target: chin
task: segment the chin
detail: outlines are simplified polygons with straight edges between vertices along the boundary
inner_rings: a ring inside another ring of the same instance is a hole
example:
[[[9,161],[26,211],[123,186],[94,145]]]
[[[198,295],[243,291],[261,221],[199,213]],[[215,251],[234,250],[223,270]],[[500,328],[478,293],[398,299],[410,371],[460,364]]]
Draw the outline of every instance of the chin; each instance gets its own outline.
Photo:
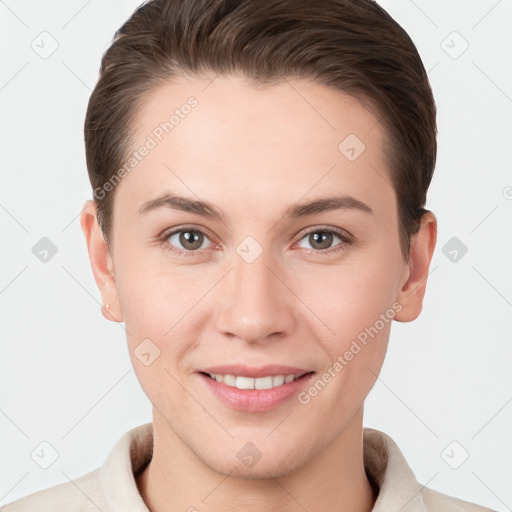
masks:
[[[256,465],[251,468],[245,466],[241,463],[233,465],[220,464],[219,466],[210,466],[214,471],[226,477],[235,478],[243,480],[267,480],[272,478],[276,478],[284,476],[290,473],[294,469],[285,467],[277,461],[271,464],[267,462],[265,465],[261,459]]]
[[[209,460],[203,459],[203,462],[214,471],[224,476],[246,480],[266,480],[284,476],[290,474],[304,463],[305,452],[300,453],[295,450],[294,453],[287,455],[285,454],[279,455],[274,451],[270,453],[267,457],[262,453],[251,443],[247,442],[240,448],[228,449],[218,455],[225,458],[217,458],[214,453],[214,458]],[[226,460],[225,455],[230,453],[234,454]]]

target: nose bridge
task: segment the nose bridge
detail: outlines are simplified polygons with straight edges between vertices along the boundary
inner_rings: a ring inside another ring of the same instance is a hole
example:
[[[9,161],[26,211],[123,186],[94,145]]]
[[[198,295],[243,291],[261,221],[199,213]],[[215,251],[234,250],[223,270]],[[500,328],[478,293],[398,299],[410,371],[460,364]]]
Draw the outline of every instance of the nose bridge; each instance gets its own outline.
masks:
[[[291,311],[287,308],[286,288],[276,276],[276,267],[271,250],[263,250],[262,246],[249,239],[239,245],[233,255],[232,271],[227,275],[227,281],[223,287],[222,293],[226,295],[222,301],[223,309],[218,316],[218,329],[225,334],[229,333],[248,341],[261,339],[271,334],[283,332],[289,328],[291,319]]]
[[[270,294],[275,277],[270,268],[276,264],[272,265],[270,250],[263,251],[255,256],[254,253],[255,249],[248,244],[243,243],[237,249],[237,255],[234,259],[234,270],[232,278],[237,298],[247,298],[252,299],[263,298]],[[249,250],[245,252],[247,245],[249,245]]]

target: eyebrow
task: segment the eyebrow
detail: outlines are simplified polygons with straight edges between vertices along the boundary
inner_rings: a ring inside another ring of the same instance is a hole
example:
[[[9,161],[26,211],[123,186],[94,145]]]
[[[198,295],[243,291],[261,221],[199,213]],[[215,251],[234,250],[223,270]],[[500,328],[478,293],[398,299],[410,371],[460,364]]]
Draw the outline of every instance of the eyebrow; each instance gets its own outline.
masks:
[[[200,200],[195,200],[175,195],[171,193],[164,193],[164,194],[152,200],[146,202],[138,209],[138,213],[142,215],[152,211],[165,208],[178,210],[222,221],[224,220],[224,214],[221,210],[211,203]],[[313,200],[308,202],[300,203],[291,206],[286,210],[285,217],[292,218],[300,218],[319,213],[338,210],[358,210],[365,213],[374,214],[373,210],[365,203],[353,197],[346,195],[334,195]]]

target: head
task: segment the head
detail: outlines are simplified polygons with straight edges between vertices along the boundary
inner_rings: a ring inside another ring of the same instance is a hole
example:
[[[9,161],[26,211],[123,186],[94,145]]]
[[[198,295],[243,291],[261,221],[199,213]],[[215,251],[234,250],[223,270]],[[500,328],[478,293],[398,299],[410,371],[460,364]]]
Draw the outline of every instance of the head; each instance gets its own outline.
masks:
[[[95,278],[109,311],[102,310],[107,319],[125,322],[132,363],[145,393],[176,436],[212,467],[229,474],[238,461],[232,455],[248,437],[268,456],[264,471],[285,472],[314,456],[340,433],[359,412],[382,366],[392,321],[411,321],[419,315],[436,238],[436,217],[424,208],[436,158],[436,108],[426,73],[414,44],[404,30],[373,0],[239,0],[154,0],[144,3],[117,32],[102,61],[100,78],[90,98],[85,123],[86,158],[94,199],[86,203],[81,219]],[[205,392],[199,371],[213,365],[239,363],[255,366],[286,364],[314,371],[318,381],[342,356],[345,365],[319,392],[308,393],[276,410],[247,415],[222,406]],[[294,422],[283,423],[271,437],[265,437],[272,425],[294,407]],[[240,474],[258,475],[256,466],[250,470],[236,465]],[[150,365],[139,356],[141,351],[150,352]],[[209,408],[216,422],[199,404]],[[308,448],[295,453],[297,444]]]

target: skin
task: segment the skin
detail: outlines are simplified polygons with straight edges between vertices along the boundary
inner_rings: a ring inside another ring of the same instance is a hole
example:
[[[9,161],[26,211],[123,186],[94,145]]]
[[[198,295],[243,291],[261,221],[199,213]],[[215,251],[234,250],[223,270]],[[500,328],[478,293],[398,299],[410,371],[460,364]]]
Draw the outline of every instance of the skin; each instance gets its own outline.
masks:
[[[192,95],[199,103],[121,182],[116,189],[111,247],[106,245],[97,222],[94,202],[87,201],[80,217],[94,276],[108,309],[101,309],[106,319],[125,323],[132,365],[143,389],[153,405],[154,457],[136,481],[144,500],[152,512],[182,511],[194,507],[203,511],[371,511],[376,498],[363,466],[363,402],[374,384],[385,357],[391,321],[306,405],[294,398],[266,413],[240,412],[226,406],[208,392],[197,371],[210,365],[242,362],[252,366],[279,363],[314,370],[319,378],[361,333],[396,303],[402,307],[393,320],[409,323],[420,314],[437,231],[437,219],[430,211],[422,219],[420,231],[412,238],[409,265],[402,257],[399,244],[397,202],[384,161],[384,128],[367,108],[339,91],[298,78],[263,87],[252,86],[241,76],[212,76],[203,80],[179,78],[153,91],[134,121],[138,148],[155,127]],[[213,203],[224,212],[225,222],[167,208],[138,215],[138,207],[165,191]],[[373,215],[357,210],[335,210],[297,219],[285,218],[285,209],[291,205],[342,191],[372,207]],[[367,145],[365,151],[351,163],[337,147],[352,132]],[[160,356],[147,367],[134,355],[134,349],[147,337],[160,349]],[[235,251],[250,234],[264,251],[250,264]],[[207,231],[195,247],[176,235],[163,239],[158,237],[180,227]],[[253,467],[244,466],[235,454],[249,441],[263,454]],[[323,229],[341,229],[353,236],[353,244],[344,243],[335,235],[322,245],[311,235]],[[191,255],[181,256],[166,250],[170,245]]]

